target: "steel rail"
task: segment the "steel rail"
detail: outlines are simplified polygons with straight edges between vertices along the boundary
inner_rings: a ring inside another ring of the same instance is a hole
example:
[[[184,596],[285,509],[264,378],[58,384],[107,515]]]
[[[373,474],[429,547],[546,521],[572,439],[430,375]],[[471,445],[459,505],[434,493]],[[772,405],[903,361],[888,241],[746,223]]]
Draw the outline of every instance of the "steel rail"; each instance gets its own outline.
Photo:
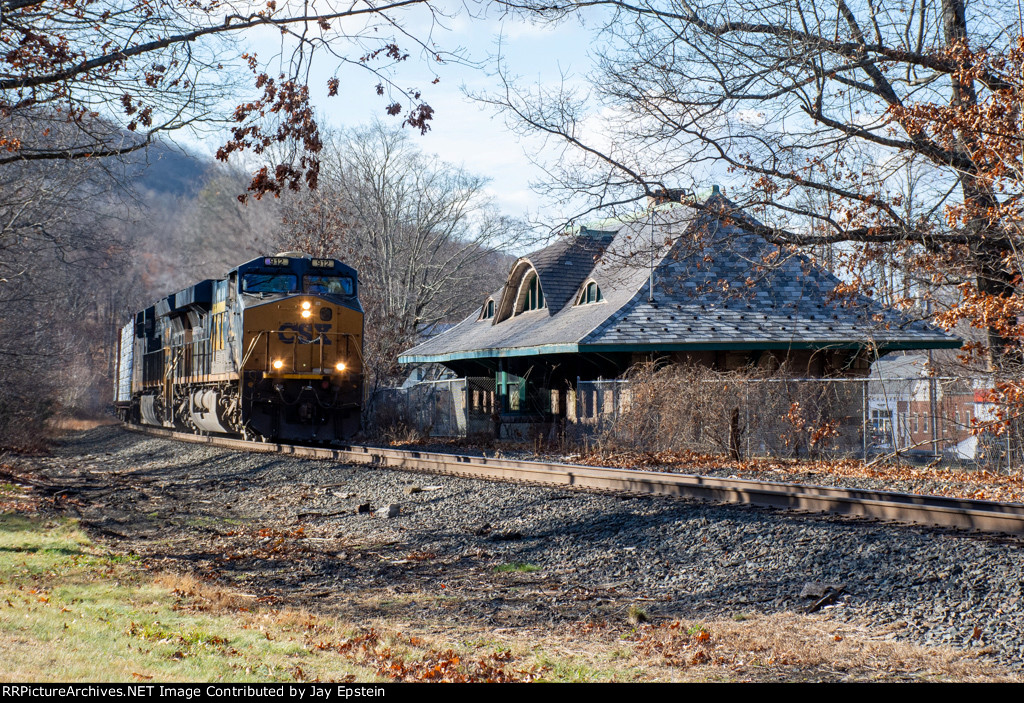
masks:
[[[903,523],[1024,536],[1024,504],[899,493],[879,490],[851,489],[743,479],[710,477],[695,475],[484,457],[356,445],[324,447],[279,444],[208,435],[197,435],[160,428],[128,424],[127,428],[156,436],[238,450],[286,454],[302,458],[337,461],[343,463],[500,481],[509,481],[569,488],[685,498],[709,501],[779,508],[802,512],[829,513]]]

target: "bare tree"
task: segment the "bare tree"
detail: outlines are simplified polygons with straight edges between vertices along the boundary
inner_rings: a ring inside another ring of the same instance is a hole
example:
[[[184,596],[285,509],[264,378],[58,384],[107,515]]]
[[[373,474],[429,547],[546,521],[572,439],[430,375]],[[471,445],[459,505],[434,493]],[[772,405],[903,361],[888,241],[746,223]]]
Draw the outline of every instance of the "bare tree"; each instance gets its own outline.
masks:
[[[374,384],[394,381],[399,374],[397,354],[443,323],[458,320],[481,303],[482,297],[502,283],[507,256],[500,252],[523,242],[529,233],[523,222],[499,215],[486,188],[487,180],[421,152],[404,133],[379,124],[341,134],[328,141],[320,187],[300,198],[284,198],[287,245],[304,248],[314,255],[335,255],[357,268],[362,284],[360,296],[366,310],[366,358]]]
[[[0,390],[0,447],[35,445],[46,438],[45,419],[62,409],[98,409],[108,390],[106,356],[113,313],[124,293],[118,265],[122,263],[126,239],[123,225],[128,205],[112,187],[108,175],[91,163],[82,161],[43,165],[32,162],[10,165],[0,171],[0,289],[0,378],[5,379]]]
[[[188,277],[181,285],[186,285],[198,279],[221,277],[228,270],[242,262],[271,252],[280,234],[281,226],[281,200],[268,198],[243,204],[238,201],[237,194],[245,188],[248,175],[240,169],[222,166],[210,168],[203,186],[195,196],[185,199],[167,240],[175,243],[169,254],[185,265],[181,267]]]
[[[563,146],[549,169],[555,187],[580,210],[613,208],[680,187],[698,190],[710,179],[732,181],[732,202],[757,219],[742,219],[742,226],[781,246],[816,246],[852,242],[862,264],[903,259],[934,284],[961,290],[949,322],[961,311],[988,334],[986,348],[993,363],[1015,359],[1021,346],[1018,325],[1021,236],[1016,225],[1024,183],[1021,177],[1019,49],[1009,31],[1021,33],[1016,8],[983,1],[933,0],[881,4],[872,0],[614,0],[537,2],[512,0],[507,6],[550,20],[585,11],[602,22],[601,38],[595,43],[599,66],[586,89],[524,90],[506,77],[504,93],[489,97],[522,129],[545,134]],[[908,196],[898,176],[910,163],[928,174]],[[909,196],[928,201],[926,208],[906,208]]]

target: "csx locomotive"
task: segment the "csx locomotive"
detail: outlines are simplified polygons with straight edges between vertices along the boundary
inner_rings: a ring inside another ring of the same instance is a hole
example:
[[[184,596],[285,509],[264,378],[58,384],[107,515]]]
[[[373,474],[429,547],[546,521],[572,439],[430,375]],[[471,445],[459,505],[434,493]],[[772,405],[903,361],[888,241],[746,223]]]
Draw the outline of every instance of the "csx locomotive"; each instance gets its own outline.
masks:
[[[363,388],[363,312],[359,301],[357,271],[337,260],[313,258],[295,251],[254,259],[230,271],[224,279],[201,281],[136,314],[121,330],[119,359],[115,382],[115,406],[122,420],[194,432],[236,434],[247,438],[327,442],[351,437],[359,428]]]

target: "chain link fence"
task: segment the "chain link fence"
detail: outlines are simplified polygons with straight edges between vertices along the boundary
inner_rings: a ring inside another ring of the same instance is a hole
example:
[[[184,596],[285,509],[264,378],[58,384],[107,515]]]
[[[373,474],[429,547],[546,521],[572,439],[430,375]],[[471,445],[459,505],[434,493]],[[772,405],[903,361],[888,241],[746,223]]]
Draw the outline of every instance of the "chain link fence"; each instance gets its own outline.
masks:
[[[986,401],[989,382],[981,378],[798,379],[725,377],[716,373],[691,370],[687,373],[659,372],[627,380],[579,381],[575,390],[574,432],[577,440],[598,442],[639,451],[689,450],[698,453],[749,457],[873,459],[889,455],[908,461],[1007,471],[1019,468],[1024,458],[1024,437],[1018,424],[996,429],[995,407]]]
[[[855,458],[869,461],[889,455],[910,462],[1004,471],[1018,469],[1024,462],[1024,433],[1019,423],[996,429],[996,410],[987,400],[987,379],[946,377],[825,379],[749,377],[739,372],[730,373],[669,367],[632,373],[629,379],[577,381],[575,388],[566,388],[565,419],[550,415],[550,422],[568,442],[635,451],[682,451],[735,457],[822,458]],[[480,377],[423,382],[409,388],[378,390],[369,406],[367,425],[383,436],[492,437],[501,423],[514,421],[516,409],[500,408],[494,378]],[[520,389],[510,384],[509,393]]]

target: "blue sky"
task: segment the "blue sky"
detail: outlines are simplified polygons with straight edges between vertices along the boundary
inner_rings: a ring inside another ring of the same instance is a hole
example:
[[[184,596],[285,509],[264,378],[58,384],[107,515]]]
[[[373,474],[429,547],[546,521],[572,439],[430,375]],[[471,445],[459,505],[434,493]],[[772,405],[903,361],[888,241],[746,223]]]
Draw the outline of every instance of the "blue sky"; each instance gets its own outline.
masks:
[[[414,37],[430,36],[441,50],[459,50],[472,65],[455,61],[438,64],[411,50],[409,59],[396,69],[395,83],[424,89],[424,99],[436,110],[432,126],[426,136],[410,129],[410,134],[423,151],[491,179],[490,190],[503,213],[513,216],[537,215],[546,205],[530,188],[531,181],[543,180],[544,173],[532,164],[526,153],[539,149],[539,139],[521,139],[509,130],[504,117],[470,98],[467,93],[482,93],[498,89],[498,55],[510,74],[517,76],[523,85],[557,84],[569,75],[579,82],[592,66],[588,50],[594,33],[575,19],[556,25],[541,25],[491,12],[474,18],[459,2],[449,1],[450,17],[440,19],[440,26],[422,12],[406,17],[405,25]],[[400,123],[400,118],[387,118],[384,109],[390,100],[375,94],[376,78],[362,70],[350,68],[341,72],[342,85],[338,97],[326,97],[326,81],[337,72],[338,61],[323,55],[314,62],[310,78],[311,94],[321,125],[336,128],[354,127],[379,119]],[[242,49],[256,53],[274,74],[278,69],[283,46],[280,34],[268,31],[247,36],[239,42]],[[200,143],[183,139],[211,154],[220,140],[208,133]],[[338,50],[355,56],[359,51],[339,45]],[[435,74],[440,82],[432,85]]]

